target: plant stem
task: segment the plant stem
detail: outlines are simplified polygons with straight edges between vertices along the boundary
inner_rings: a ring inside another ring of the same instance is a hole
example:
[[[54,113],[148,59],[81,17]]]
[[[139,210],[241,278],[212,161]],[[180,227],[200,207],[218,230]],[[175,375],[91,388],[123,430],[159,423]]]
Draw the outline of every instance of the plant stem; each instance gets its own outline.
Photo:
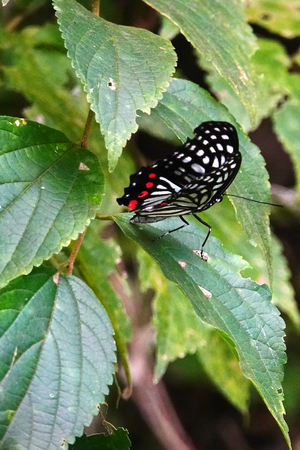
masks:
[[[73,271],[74,263],[83,240],[87,229],[87,226],[84,231],[79,235],[72,253],[69,259],[68,264],[68,274],[71,275]],[[95,114],[90,108],[88,115],[80,144],[81,148],[88,148],[88,140],[92,122]],[[93,0],[92,5],[92,10],[93,14],[99,16],[100,10],[100,0]]]
[[[82,149],[83,148],[88,148],[88,140],[91,127],[92,121],[94,117],[94,113],[90,108],[88,115],[85,126],[83,134],[80,145]]]
[[[100,12],[100,0],[93,0],[92,5],[92,10],[93,14],[99,16]]]
[[[71,275],[73,270],[73,268],[75,261],[77,255],[81,245],[87,229],[87,226],[84,231],[80,234],[76,242],[75,246],[71,255],[68,262],[68,274]]]

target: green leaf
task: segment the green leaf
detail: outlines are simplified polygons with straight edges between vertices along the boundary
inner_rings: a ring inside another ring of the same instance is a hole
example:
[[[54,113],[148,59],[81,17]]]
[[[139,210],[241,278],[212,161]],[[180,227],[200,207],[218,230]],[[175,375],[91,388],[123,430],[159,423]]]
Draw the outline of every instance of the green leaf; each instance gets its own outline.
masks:
[[[0,358],[0,376],[1,380],[0,399],[1,408],[0,415],[1,423],[0,430],[1,448],[7,449],[34,448],[41,450],[60,447],[64,441],[74,442],[74,437],[82,434],[83,428],[91,422],[92,415],[98,413],[97,406],[108,392],[107,385],[112,383],[113,365],[115,361],[113,331],[106,313],[93,293],[82,281],[73,276],[59,276],[59,281],[53,282],[54,269],[37,268],[30,275],[17,278],[0,291],[1,317]]]
[[[212,98],[207,92],[191,82],[184,80],[174,79],[156,108],[154,109],[152,114],[158,115],[176,134],[184,143],[186,136],[193,137],[193,131],[201,122],[209,120],[224,120],[230,122],[237,128],[242,156],[242,165],[239,173],[229,189],[229,193],[242,196],[261,201],[270,201],[270,185],[268,179],[268,174],[265,168],[265,162],[258,149],[240,129],[234,119],[228,112],[225,107]],[[235,207],[238,220],[242,225],[249,240],[258,244],[267,262],[270,280],[272,284],[272,261],[269,224],[269,207],[240,199],[230,198]]]
[[[252,0],[246,4],[248,5],[246,11],[249,22],[257,23],[271,31],[290,39],[299,35],[300,33],[300,19],[299,0]]]
[[[2,33],[0,40],[2,52],[4,79],[9,89],[21,92],[35,107],[35,115],[28,118],[38,118],[49,125],[61,130],[71,139],[77,142],[81,137],[88,110],[85,97],[84,104],[76,104],[81,98],[78,91],[75,96],[74,91],[70,92],[66,87],[67,83],[74,83],[70,75],[72,69],[70,62],[62,45],[63,41],[57,26],[47,25],[41,31],[40,27],[28,27],[18,34]]]
[[[251,121],[254,120],[256,114],[254,81],[251,72],[251,58],[256,48],[254,35],[245,18],[243,2],[239,0],[224,0],[220,1],[205,0],[201,2],[174,0],[171,3],[167,0],[143,0],[147,3],[174,22],[180,29],[182,33],[203,56],[214,65],[216,69],[228,82],[241,99],[249,114]]]
[[[249,390],[250,384],[248,379],[242,374],[236,355],[217,331],[206,327],[205,331],[202,335],[202,339],[206,340],[206,345],[200,346],[197,354],[205,370],[215,384],[227,399],[244,414],[248,412]]]
[[[37,266],[54,253],[58,252],[80,233],[95,215],[101,202],[103,189],[103,180],[101,168],[95,156],[87,150],[79,148],[67,139],[63,133],[33,122],[7,117],[0,117],[0,137],[1,141],[0,160],[0,287],[21,274],[29,273],[33,266]]]
[[[128,450],[131,448],[131,444],[130,440],[128,436],[128,431],[123,428],[119,428],[111,434],[98,434],[90,436],[83,436],[77,439],[74,445],[69,445],[69,450]]]
[[[245,131],[252,129],[256,129],[262,120],[270,115],[274,111],[278,104],[287,93],[288,90],[287,83],[288,70],[291,64],[291,62],[283,46],[277,42],[264,39],[258,39],[259,48],[252,58],[253,69],[257,76],[257,81],[255,85],[257,100],[257,113],[255,122],[251,124],[246,110],[239,97],[225,80],[213,67],[211,63],[208,63],[205,59],[201,57],[200,64],[208,73],[207,80],[217,98],[227,107],[230,112],[242,126]]]
[[[285,150],[289,153],[292,160],[297,182],[297,194],[298,202],[300,199],[300,137],[299,120],[298,120],[300,112],[300,98],[293,97],[285,102],[278,111],[274,112],[273,118],[274,128],[278,138],[283,145]],[[298,84],[300,81],[300,77],[297,76]],[[298,85],[298,91],[299,89],[299,83]]]
[[[139,268],[139,277],[142,289],[145,290],[150,287],[156,291],[153,308],[154,312],[153,321],[156,332],[156,363],[154,379],[157,383],[164,374],[169,363],[180,357],[182,357],[189,353],[195,353],[200,346],[205,344],[202,332],[204,325],[200,319],[195,313],[191,305],[185,295],[174,284],[169,282],[162,274],[159,268],[146,252],[140,250],[138,254]]]
[[[117,273],[116,268],[117,260],[121,257],[120,252],[112,239],[104,242],[99,237],[101,224],[97,221],[93,221],[88,229],[76,259],[76,268],[80,273],[104,306],[114,328],[116,344],[124,365],[129,383],[130,379],[130,373],[129,369],[127,344],[131,339],[131,330],[130,321],[125,311],[122,301],[119,297],[121,293],[131,295],[126,290],[125,283]],[[116,286],[119,286],[119,296],[117,295]]]
[[[266,261],[258,247],[255,247],[249,243],[240,225],[236,220],[233,208],[228,199],[224,198],[221,204],[202,213],[201,217],[212,226],[212,234],[219,239],[227,250],[240,254],[251,266],[243,270],[243,276],[248,277],[260,284],[268,281],[268,274]],[[285,312],[297,328],[300,326],[300,317],[294,291],[290,281],[291,275],[287,262],[282,253],[282,247],[278,239],[272,234],[271,243],[273,262],[273,272],[274,270],[272,291],[273,297],[272,301],[279,309]]]
[[[282,365],[286,362],[283,328],[284,324],[275,306],[270,302],[271,298],[270,291],[266,285],[258,285],[250,280],[242,278],[238,272],[245,268],[245,264],[239,256],[225,254],[218,241],[211,237],[208,241],[205,249],[209,256],[208,262],[203,261],[194,253],[201,248],[206,232],[191,224],[182,231],[178,231],[159,240],[156,239],[167,231],[177,228],[181,223],[177,218],[151,225],[138,226],[130,224],[128,214],[115,216],[115,220],[126,236],[140,243],[147,252],[158,262],[164,275],[170,280],[179,285],[189,298],[196,312],[203,321],[226,333],[234,343],[240,360],[240,364],[243,374],[252,381],[279,425],[289,445],[288,429],[283,417],[284,410],[282,402],[283,398],[281,387],[283,375]]]
[[[154,315],[153,320],[156,332],[156,363],[154,379],[157,383],[164,374],[169,363],[178,358],[182,358],[189,353],[196,353],[203,365],[205,370],[221,392],[244,414],[247,410],[247,400],[249,396],[249,382],[242,374],[238,363],[237,356],[220,337],[219,333],[203,322],[196,314],[186,295],[175,285],[167,280],[162,274],[160,269],[151,257],[141,249],[138,254],[140,283],[143,289],[150,287],[156,291],[153,308]]]
[[[151,108],[155,107],[159,99],[169,83],[176,63],[176,55],[170,42],[145,30],[116,25],[94,15],[73,0],[53,0],[62,33],[70,57],[77,75],[81,80],[92,108],[96,115],[96,119],[101,125],[101,131],[105,136],[105,140],[108,151],[109,165],[111,172],[115,167],[122,150],[130,136],[137,130],[136,117],[136,111],[140,110],[149,113]]]

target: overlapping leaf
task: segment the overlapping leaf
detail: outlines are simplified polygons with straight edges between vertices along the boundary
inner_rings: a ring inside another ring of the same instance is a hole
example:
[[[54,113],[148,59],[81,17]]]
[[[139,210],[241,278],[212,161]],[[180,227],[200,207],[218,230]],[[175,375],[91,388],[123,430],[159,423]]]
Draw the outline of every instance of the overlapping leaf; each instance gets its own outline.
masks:
[[[228,82],[241,99],[250,116],[251,122],[255,117],[256,112],[255,101],[255,92],[250,60],[256,48],[254,35],[245,18],[243,2],[236,0],[202,0],[201,2],[176,0],[171,1],[165,0],[144,0],[154,8],[167,17],[178,26],[181,32],[204,57],[213,64],[216,69]]]
[[[148,112],[154,107],[169,83],[176,63],[176,55],[170,42],[145,30],[116,25],[95,16],[74,0],[53,0],[60,26],[70,58],[77,74],[81,79],[89,102],[96,115],[96,119],[101,125],[101,130],[104,135],[109,154],[109,166],[112,171],[116,165],[122,150],[132,133],[137,130],[136,117],[136,110]]]
[[[281,384],[283,375],[282,366],[286,361],[283,337],[284,323],[274,305],[270,302],[271,298],[270,291],[266,285],[258,285],[250,280],[242,278],[238,272],[246,267],[239,256],[225,254],[216,238],[210,238],[206,245],[206,250],[209,256],[209,261],[205,262],[198,257],[194,250],[200,250],[206,233],[193,225],[157,241],[156,239],[168,230],[177,228],[180,224],[178,219],[172,219],[149,226],[139,226],[131,225],[128,220],[128,215],[114,217],[117,223],[128,237],[140,243],[143,247],[159,264],[165,276],[172,281],[178,284],[191,301],[196,312],[200,317],[204,321],[225,333],[234,343],[240,359],[240,365],[244,375],[252,381],[262,396],[268,407],[278,423],[289,444],[288,429],[283,417],[284,410],[282,402]]]
[[[189,300],[179,288],[164,277],[157,265],[149,255],[141,249],[138,260],[140,267],[139,274],[141,286],[144,290],[150,287],[156,291],[153,307],[153,321],[156,333],[156,357],[155,378],[156,382],[164,375],[169,363],[190,353],[196,353],[209,376],[216,385],[233,404],[243,412],[247,412],[247,400],[249,396],[249,381],[242,375],[235,352],[230,349],[218,332],[203,322],[196,314]]]
[[[103,184],[102,172],[96,157],[87,150],[79,148],[67,139],[63,133],[33,122],[3,116],[0,120],[0,138],[1,142],[0,155],[0,287],[21,274],[28,273],[34,265],[38,265],[69,243],[71,239],[75,239],[95,215],[102,198]]]
[[[74,437],[82,434],[84,426],[90,423],[93,415],[98,414],[97,406],[108,392],[107,385],[112,383],[113,364],[115,360],[113,332],[110,322],[105,311],[91,290],[80,280],[73,276],[54,278],[55,269],[37,268],[29,275],[20,277],[14,280],[0,292],[1,305],[0,372],[0,402],[1,408],[0,417],[1,423],[0,430],[1,448],[8,449],[20,448],[45,450],[51,448],[60,448],[64,441],[74,443]]]
[[[92,222],[88,229],[76,260],[76,267],[97,296],[105,308],[114,328],[115,334],[115,338],[119,354],[122,358],[126,374],[128,379],[128,384],[130,381],[130,375],[128,363],[128,354],[127,345],[131,338],[131,329],[129,320],[120,297],[116,291],[116,285],[124,295],[129,295],[125,288],[123,280],[116,274],[116,263],[120,255],[113,240],[110,240],[105,242],[99,238],[100,230],[99,224],[96,220]]]
[[[252,58],[252,65],[257,77],[257,81],[255,85],[255,89],[257,97],[257,113],[255,122],[251,124],[246,110],[239,97],[233,90],[223,77],[221,77],[213,67],[211,63],[208,63],[201,57],[200,65],[210,74],[206,78],[210,85],[212,90],[220,101],[227,107],[230,112],[242,126],[245,131],[252,129],[256,129],[262,120],[270,115],[288,92],[287,80],[288,70],[291,64],[291,61],[282,45],[277,42],[264,39],[258,39],[259,48]]]

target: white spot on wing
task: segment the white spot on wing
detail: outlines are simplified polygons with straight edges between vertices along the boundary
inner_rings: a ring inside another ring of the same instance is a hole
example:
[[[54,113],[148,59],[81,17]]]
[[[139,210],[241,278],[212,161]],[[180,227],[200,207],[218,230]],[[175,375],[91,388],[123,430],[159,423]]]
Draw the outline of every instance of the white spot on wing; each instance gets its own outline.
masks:
[[[182,161],[184,163],[188,163],[193,159],[189,156],[185,157]]]
[[[213,167],[218,168],[219,166],[219,162],[217,157],[215,157],[212,165]]]
[[[203,167],[196,163],[193,163],[191,166],[191,167],[195,172],[200,173],[204,173],[205,171]]]
[[[210,158],[207,156],[206,155],[203,159],[203,163],[206,164],[208,164],[210,162]]]

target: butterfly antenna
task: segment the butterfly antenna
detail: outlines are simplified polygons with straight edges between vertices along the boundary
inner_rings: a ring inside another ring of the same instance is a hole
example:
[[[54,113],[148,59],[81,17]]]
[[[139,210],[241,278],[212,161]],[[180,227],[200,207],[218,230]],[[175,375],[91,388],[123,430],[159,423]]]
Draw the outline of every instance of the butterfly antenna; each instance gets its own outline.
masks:
[[[279,207],[283,207],[283,205],[273,204],[273,203],[261,201],[252,199],[237,195],[233,194],[225,194],[223,195],[235,197],[250,201],[262,204],[266,204],[272,206]]]

